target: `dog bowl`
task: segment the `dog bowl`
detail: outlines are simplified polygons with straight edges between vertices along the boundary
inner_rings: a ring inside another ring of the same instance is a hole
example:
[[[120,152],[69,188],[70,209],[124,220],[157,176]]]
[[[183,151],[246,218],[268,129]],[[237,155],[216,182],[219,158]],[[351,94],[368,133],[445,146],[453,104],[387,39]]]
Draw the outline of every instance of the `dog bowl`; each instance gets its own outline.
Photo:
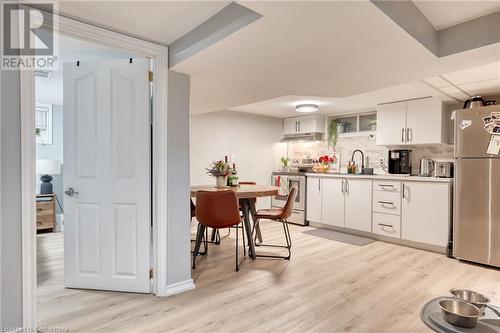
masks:
[[[483,313],[486,306],[490,301],[491,300],[487,297],[477,292],[471,290],[463,289],[450,289],[450,293],[455,297],[458,299],[471,303],[477,307],[478,307]]]
[[[476,326],[478,318],[482,317],[482,311],[476,306],[470,303],[454,298],[450,299],[446,299],[439,301],[439,305],[442,311],[444,319],[449,323],[453,325],[465,328],[472,328]]]

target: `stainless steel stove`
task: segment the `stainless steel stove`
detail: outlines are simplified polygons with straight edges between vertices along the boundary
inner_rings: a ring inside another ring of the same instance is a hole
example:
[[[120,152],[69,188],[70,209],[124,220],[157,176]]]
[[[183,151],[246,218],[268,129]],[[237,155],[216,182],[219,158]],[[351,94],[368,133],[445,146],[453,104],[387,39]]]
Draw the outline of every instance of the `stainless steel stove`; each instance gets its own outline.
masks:
[[[271,198],[271,206],[274,208],[282,208],[285,204],[288,197],[289,191],[293,186],[297,187],[298,191],[294,204],[292,214],[289,219],[289,222],[301,225],[308,225],[305,212],[306,206],[306,180],[305,171],[292,171],[288,172],[272,172],[271,184],[280,187],[284,181],[288,184],[286,193],[281,193]]]

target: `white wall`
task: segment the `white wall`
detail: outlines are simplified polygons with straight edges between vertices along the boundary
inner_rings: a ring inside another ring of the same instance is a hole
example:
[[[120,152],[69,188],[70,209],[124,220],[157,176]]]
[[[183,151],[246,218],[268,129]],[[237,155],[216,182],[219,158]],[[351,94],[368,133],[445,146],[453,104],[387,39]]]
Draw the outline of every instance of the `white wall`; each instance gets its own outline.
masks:
[[[255,181],[259,184],[269,184],[271,172],[278,170],[280,156],[286,156],[286,143],[279,143],[282,136],[282,119],[261,116],[231,111],[222,111],[199,115],[192,115],[191,120],[191,185],[213,184],[215,180],[206,173],[205,169],[214,160],[223,159],[225,155],[234,155],[240,181]],[[268,198],[258,199],[258,207],[269,208],[270,202]]]
[[[190,257],[190,208],[189,199],[190,195],[189,186],[189,140],[190,104],[190,85],[189,76],[171,71],[169,71],[168,81],[167,144],[167,154],[168,158],[167,165],[168,198],[167,255],[167,293],[175,293],[192,287]]]

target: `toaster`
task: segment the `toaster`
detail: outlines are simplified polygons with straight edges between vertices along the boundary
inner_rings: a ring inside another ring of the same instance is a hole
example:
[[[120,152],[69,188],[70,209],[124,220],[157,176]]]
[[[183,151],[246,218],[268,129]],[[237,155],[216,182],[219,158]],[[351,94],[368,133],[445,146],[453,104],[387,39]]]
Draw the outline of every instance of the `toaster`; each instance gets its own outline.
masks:
[[[452,178],[453,176],[453,162],[435,162],[434,172],[434,176],[440,178]]]

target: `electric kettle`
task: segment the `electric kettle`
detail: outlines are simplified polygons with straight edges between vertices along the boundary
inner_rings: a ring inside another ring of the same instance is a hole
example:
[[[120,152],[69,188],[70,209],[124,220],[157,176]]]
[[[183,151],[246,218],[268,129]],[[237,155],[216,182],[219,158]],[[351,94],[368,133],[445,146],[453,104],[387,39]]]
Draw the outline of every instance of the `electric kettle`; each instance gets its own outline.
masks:
[[[467,109],[472,108],[485,106],[484,105],[485,102],[481,96],[472,96],[470,99],[466,100],[464,104],[463,109]]]
[[[420,176],[431,176],[432,172],[434,171],[434,167],[435,163],[433,160],[429,159],[421,159],[420,164]]]

